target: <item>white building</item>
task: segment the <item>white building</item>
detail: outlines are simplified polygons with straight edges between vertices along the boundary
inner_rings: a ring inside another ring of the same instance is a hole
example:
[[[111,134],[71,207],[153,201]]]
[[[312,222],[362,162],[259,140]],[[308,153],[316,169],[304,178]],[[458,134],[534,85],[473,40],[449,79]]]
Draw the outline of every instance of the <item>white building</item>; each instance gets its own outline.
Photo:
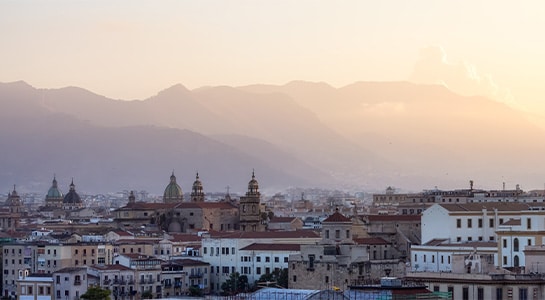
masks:
[[[53,299],[53,280],[50,274],[33,274],[29,275],[27,271],[21,271],[19,278],[17,280],[17,299],[22,300],[49,300]]]
[[[245,249],[241,254],[240,250],[254,243],[265,244],[314,244],[322,239],[320,235],[314,231],[304,230],[298,231],[257,232],[213,233],[207,236],[203,236],[202,243],[202,259],[210,264],[210,280],[211,292],[221,292],[221,286],[229,277],[231,273],[240,272],[241,268],[252,266],[249,261],[244,262],[244,257],[253,256],[253,262],[257,264],[257,257],[260,257],[260,263],[266,264],[266,257],[269,257],[270,262],[270,268],[273,268],[275,257],[270,255],[271,251],[256,251],[251,255]],[[266,268],[267,266],[261,264],[257,265],[254,264],[252,270],[247,271],[256,277],[257,267]],[[277,254],[278,260],[284,264],[283,256]],[[267,269],[261,269],[262,273]]]
[[[444,204],[435,204],[422,213],[422,245],[411,245],[411,270],[436,272],[443,271],[451,271],[453,268],[451,260],[453,254],[463,254],[468,255],[475,252],[484,255],[494,255],[497,266],[506,267],[524,267],[524,247],[545,243],[540,233],[545,230],[545,204],[541,202],[522,203],[518,202],[490,202],[474,203]]]

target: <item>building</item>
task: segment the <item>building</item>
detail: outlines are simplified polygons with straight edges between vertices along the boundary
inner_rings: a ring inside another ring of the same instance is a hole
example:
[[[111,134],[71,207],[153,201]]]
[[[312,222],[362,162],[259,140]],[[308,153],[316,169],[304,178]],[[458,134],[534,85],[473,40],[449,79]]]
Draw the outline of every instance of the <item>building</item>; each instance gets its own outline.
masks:
[[[17,291],[16,296],[18,300],[49,300],[53,299],[54,294],[52,293],[53,289],[53,280],[51,274],[29,274],[28,271],[21,271],[17,280]],[[12,297],[15,298],[15,294],[11,294]],[[4,297],[8,297],[8,295],[4,294]]]
[[[54,294],[56,299],[77,299],[87,291],[88,287],[87,267],[70,267],[68,268],[64,268],[54,272],[52,275],[54,280]]]
[[[174,171],[173,171],[171,176],[170,177],[170,181],[166,188],[165,189],[163,196],[163,202],[166,203],[173,203],[182,202],[183,200],[183,193],[181,187],[177,184],[176,180],[176,176],[174,175]]]
[[[255,178],[255,174],[256,173],[252,172],[252,178],[248,184],[248,190],[244,196],[240,197],[239,209],[240,223],[240,231],[265,231],[265,226],[263,225],[260,208],[261,210],[260,200],[261,196],[259,190],[259,186],[257,181]]]
[[[75,210],[83,208],[84,206],[83,202],[78,194],[75,189],[75,185],[72,178],[72,181],[69,187],[69,192],[64,196],[62,208],[66,211]]]
[[[52,182],[52,185],[49,189],[46,195],[45,200],[45,208],[52,209],[62,209],[64,197],[62,192],[59,190],[57,181],[55,175]]]
[[[318,233],[308,230],[302,230],[298,231],[239,232],[211,232],[207,235],[203,235],[202,244],[202,260],[210,264],[210,278],[211,292],[216,293],[221,292],[221,284],[227,280],[232,273],[238,272],[242,269],[246,274],[252,283],[269,270],[271,273],[277,267],[284,267],[286,264],[284,256],[286,249],[277,251],[270,251],[275,248],[274,244],[291,244],[295,245],[308,244],[314,244],[320,241],[321,239]],[[240,250],[253,244],[266,244],[270,245],[264,250]],[[274,262],[278,260],[278,264]]]
[[[119,300],[128,299],[133,299],[137,292],[137,283],[135,279],[135,270],[120,264],[114,264],[110,265],[98,265],[90,266],[87,271],[89,280],[89,283],[111,291],[111,295]]]
[[[200,180],[199,175],[197,172],[196,177],[196,178],[192,186],[192,189],[190,197],[192,202],[204,202],[205,200],[205,195],[203,191],[203,186],[201,181]]]

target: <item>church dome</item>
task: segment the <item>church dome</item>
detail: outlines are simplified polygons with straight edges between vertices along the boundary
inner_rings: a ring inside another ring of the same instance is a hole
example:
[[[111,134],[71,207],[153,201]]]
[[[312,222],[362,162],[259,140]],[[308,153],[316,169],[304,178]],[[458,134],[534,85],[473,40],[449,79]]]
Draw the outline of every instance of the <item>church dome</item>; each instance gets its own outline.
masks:
[[[52,185],[48,191],[47,196],[46,194],[46,199],[59,198],[63,198],[63,196],[62,192],[58,189],[58,185],[55,176],[52,183]]]
[[[71,184],[70,185],[70,189],[69,191],[64,197],[63,203],[66,204],[77,204],[82,203],[82,201],[80,197],[76,191],[75,190],[75,185],[72,180]]]
[[[164,201],[169,200],[179,200],[183,199],[183,195],[181,187],[177,184],[176,179],[174,172],[173,172],[170,178],[170,182],[165,189],[163,197]]]

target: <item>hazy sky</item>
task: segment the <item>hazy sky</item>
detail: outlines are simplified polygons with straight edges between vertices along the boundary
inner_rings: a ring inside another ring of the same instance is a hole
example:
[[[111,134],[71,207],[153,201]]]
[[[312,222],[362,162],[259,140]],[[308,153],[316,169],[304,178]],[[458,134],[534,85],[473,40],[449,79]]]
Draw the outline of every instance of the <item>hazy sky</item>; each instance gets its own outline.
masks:
[[[512,99],[527,108],[545,114],[543,74],[545,67],[545,1],[441,1],[437,0],[397,1],[291,1],[235,1],[33,1],[0,1],[0,82],[23,80],[37,87],[53,88],[74,85],[114,98],[129,99],[144,99],[176,83],[192,88],[208,85],[241,85],[257,83],[283,84],[292,80],[324,81],[338,87],[357,81],[413,80],[419,82],[440,82],[462,93],[496,94],[500,98]]]

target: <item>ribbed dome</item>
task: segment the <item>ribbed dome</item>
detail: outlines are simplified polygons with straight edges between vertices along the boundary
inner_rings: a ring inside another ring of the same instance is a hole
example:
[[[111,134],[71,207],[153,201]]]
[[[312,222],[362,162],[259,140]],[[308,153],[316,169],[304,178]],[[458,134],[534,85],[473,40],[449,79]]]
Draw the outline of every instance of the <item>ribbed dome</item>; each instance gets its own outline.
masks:
[[[69,192],[65,195],[63,202],[65,204],[73,204],[82,203],[82,202],[80,197],[75,190],[75,185],[72,180],[71,185],[70,183],[70,188]]]
[[[47,196],[46,194],[46,199],[59,198],[63,198],[63,196],[62,192],[58,189],[58,185],[55,176],[52,183],[52,185],[48,191]]]
[[[173,172],[170,178],[170,182],[165,189],[163,197],[164,201],[169,200],[179,200],[183,199],[183,193],[181,188],[176,182],[176,178]]]

